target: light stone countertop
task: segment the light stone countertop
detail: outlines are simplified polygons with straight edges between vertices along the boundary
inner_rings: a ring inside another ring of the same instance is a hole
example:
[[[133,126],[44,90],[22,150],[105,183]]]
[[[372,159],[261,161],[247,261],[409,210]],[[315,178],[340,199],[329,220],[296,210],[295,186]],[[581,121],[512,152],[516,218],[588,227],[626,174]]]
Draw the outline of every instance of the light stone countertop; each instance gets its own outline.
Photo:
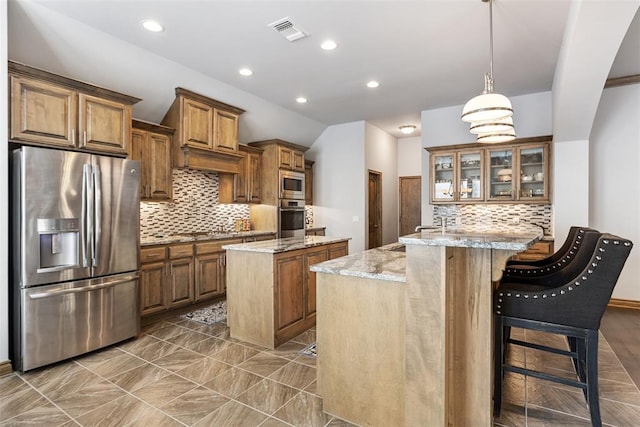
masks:
[[[323,236],[306,236],[304,237],[295,237],[262,241],[227,245],[222,246],[222,249],[236,251],[258,252],[267,253],[279,253],[301,249],[346,241],[351,238]]]
[[[252,237],[270,234],[277,234],[276,231],[260,231],[252,230],[254,231],[234,232],[223,232],[225,233],[214,232],[207,234],[178,233],[169,235],[157,235],[157,236],[141,238],[140,243],[141,247],[148,246],[166,244],[179,243],[196,242],[214,240],[220,240]]]
[[[414,234],[400,237],[399,242],[408,245],[417,245],[461,247],[484,249],[493,249],[523,251],[527,249],[537,241],[543,238],[543,228],[536,226],[523,224],[519,225],[510,225],[500,224],[499,227],[466,225],[456,226],[449,226],[443,231],[439,228],[424,230]]]
[[[310,270],[316,272],[381,280],[405,283],[406,279],[406,258],[404,250],[403,252],[404,245],[400,243],[393,243],[381,247],[319,263],[311,266]]]

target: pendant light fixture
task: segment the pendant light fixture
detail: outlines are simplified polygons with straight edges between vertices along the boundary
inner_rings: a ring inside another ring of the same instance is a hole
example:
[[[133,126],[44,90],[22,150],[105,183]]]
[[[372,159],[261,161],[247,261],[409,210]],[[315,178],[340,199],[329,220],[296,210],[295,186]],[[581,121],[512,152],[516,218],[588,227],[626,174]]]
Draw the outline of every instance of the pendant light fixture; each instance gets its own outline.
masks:
[[[489,73],[485,74],[485,84],[483,93],[475,97],[470,100],[465,104],[461,118],[465,122],[470,123],[470,132],[478,135],[477,141],[489,143],[504,142],[515,139],[515,132],[512,119],[513,111],[510,100],[505,96],[494,92],[493,67],[493,28],[492,5],[493,0],[481,0],[489,3],[490,49],[490,63]]]

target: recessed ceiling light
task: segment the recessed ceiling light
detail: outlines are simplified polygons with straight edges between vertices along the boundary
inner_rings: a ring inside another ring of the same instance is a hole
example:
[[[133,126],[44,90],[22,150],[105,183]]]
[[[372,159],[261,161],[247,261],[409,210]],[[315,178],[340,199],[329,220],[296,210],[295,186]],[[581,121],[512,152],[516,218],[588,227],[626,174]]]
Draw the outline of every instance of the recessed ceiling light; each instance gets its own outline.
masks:
[[[302,104],[307,103],[307,99],[304,97],[301,96],[296,98],[296,102]]]
[[[242,68],[238,71],[240,75],[245,76],[250,76],[254,73],[253,72],[251,69],[244,67],[246,68]]]
[[[366,85],[370,88],[376,88],[380,85],[379,82],[372,80],[373,81],[369,81]]]
[[[164,30],[164,28],[161,24],[156,21],[148,19],[142,21],[142,26],[146,29],[153,32],[160,32]]]
[[[337,45],[335,41],[331,40],[326,40],[321,44],[321,48],[328,51],[336,49]]]

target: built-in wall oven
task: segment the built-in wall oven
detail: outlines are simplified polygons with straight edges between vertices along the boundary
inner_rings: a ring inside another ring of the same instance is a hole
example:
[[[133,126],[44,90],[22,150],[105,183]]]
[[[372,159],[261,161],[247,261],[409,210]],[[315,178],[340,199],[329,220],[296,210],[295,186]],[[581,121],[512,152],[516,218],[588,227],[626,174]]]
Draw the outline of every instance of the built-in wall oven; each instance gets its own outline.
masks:
[[[304,173],[284,170],[279,170],[279,187],[280,193],[279,198],[282,199],[305,200],[305,195],[304,191],[305,187],[305,178]]]
[[[281,199],[280,202],[278,223],[279,227],[278,234],[280,238],[293,237],[305,237],[305,214],[304,199],[300,200],[286,199]]]

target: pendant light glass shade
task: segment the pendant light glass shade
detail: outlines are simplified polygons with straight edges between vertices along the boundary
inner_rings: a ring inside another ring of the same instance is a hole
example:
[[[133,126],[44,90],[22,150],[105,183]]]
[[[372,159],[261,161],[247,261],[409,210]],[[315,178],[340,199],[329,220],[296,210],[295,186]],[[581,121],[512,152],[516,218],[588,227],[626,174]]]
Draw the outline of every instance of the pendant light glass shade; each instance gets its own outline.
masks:
[[[505,96],[494,92],[493,69],[493,33],[492,0],[483,0],[483,2],[489,2],[490,52],[490,72],[485,75],[485,84],[484,91],[479,95],[471,99],[464,105],[461,117],[461,121],[470,123],[470,132],[478,135],[477,141],[490,143],[497,142],[505,142],[515,139],[515,132],[512,119],[513,111],[512,105],[509,99]]]
[[[467,122],[488,121],[512,116],[513,112],[512,106],[510,101],[506,96],[495,93],[484,93],[473,98],[466,103],[463,109],[462,121]]]
[[[510,130],[514,129],[512,117],[503,117],[503,118],[488,120],[489,121],[472,122],[470,125],[470,132],[474,134],[499,133]]]
[[[492,133],[487,133],[479,134],[477,138],[477,142],[484,143],[495,143],[506,142],[511,141],[515,139],[515,131],[512,126],[511,129],[504,131]]]

